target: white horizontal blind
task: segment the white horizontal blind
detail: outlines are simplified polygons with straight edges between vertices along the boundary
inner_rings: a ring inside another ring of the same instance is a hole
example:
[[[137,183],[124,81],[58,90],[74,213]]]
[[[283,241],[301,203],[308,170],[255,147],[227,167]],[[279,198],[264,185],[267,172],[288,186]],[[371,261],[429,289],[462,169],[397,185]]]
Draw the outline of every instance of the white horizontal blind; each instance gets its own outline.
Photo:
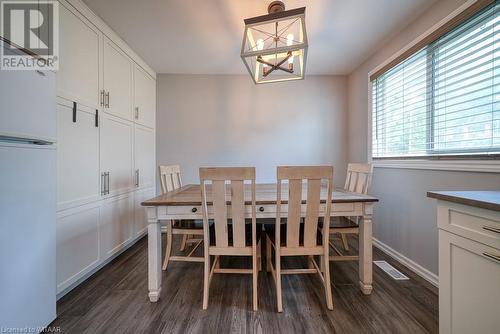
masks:
[[[372,82],[372,158],[415,157],[457,155],[491,155],[500,154],[500,48],[499,17],[500,5],[496,2],[472,18],[380,76]]]

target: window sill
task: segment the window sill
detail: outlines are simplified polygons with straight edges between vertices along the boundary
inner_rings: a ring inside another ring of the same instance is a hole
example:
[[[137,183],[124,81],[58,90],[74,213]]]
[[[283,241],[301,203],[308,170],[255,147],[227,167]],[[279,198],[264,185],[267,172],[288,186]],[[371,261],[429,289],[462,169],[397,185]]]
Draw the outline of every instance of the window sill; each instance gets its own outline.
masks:
[[[467,172],[500,173],[500,160],[433,160],[417,159],[413,160],[405,159],[395,159],[393,160],[372,160],[372,163],[375,168],[388,168],[407,169],[430,170],[462,171]]]

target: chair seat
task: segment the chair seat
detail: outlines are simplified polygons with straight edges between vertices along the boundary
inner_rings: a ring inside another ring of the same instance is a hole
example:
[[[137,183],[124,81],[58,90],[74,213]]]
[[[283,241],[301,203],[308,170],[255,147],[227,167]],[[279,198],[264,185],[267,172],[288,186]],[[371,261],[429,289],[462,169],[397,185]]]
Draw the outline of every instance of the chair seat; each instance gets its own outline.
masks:
[[[251,219],[245,219],[245,246],[250,247],[252,246],[252,230]],[[213,221],[209,221],[210,225],[209,227],[210,241],[210,246],[216,246],[216,240],[215,225]],[[233,226],[230,218],[227,225],[228,231],[228,246],[233,247]],[[259,241],[261,236],[261,225],[257,224],[256,227],[256,245]]]
[[[203,228],[203,220],[175,220],[173,224],[173,228],[176,229],[185,229],[202,230]]]
[[[275,244],[276,227],[275,223],[267,223],[269,224],[264,224],[265,232],[269,237],[271,241]],[[287,219],[282,219],[280,229],[280,247],[286,247],[286,243],[287,225],[282,223]],[[299,246],[304,246],[304,223],[299,224]],[[317,245],[322,245],[322,233],[318,228],[317,237]]]

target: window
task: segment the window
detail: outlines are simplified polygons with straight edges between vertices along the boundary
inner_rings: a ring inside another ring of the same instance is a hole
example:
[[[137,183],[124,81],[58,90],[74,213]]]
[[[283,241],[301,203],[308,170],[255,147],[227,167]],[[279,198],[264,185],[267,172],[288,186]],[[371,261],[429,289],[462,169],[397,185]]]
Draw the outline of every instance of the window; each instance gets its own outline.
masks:
[[[462,156],[494,156],[500,153],[500,31],[499,22],[500,4],[493,3],[459,26],[419,50],[411,56],[383,73],[372,81],[372,158],[379,158]]]

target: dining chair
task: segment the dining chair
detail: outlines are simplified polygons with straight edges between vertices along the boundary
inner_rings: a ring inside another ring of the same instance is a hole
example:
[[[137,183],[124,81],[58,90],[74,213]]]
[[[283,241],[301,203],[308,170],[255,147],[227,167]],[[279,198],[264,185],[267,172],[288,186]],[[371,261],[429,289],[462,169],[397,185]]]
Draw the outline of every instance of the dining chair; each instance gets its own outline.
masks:
[[[349,163],[348,166],[344,190],[361,194],[367,194],[371,184],[373,168],[371,164]],[[335,217],[330,220],[330,234],[340,234],[344,250],[348,252],[349,248],[347,237],[348,234],[359,234],[359,217]],[[354,260],[359,260],[358,256],[351,256],[345,255],[330,241],[330,245],[338,255],[330,258],[335,261]]]
[[[252,274],[252,292],[253,310],[257,310],[258,306],[257,293],[257,283],[259,267],[258,262],[261,258],[260,239],[256,229],[256,220],[255,167],[215,167],[213,168],[200,168],[199,172],[201,187],[202,207],[204,238],[204,276],[203,309],[207,310],[209,298],[209,288],[214,273],[225,273]],[[220,256],[252,256],[252,269],[233,269],[220,267]],[[245,206],[247,202],[251,202],[251,219],[245,220]],[[245,191],[245,181],[250,181],[250,191]],[[216,256],[211,265],[210,256]]]
[[[328,226],[324,223],[322,230],[318,230],[318,222],[320,217],[330,217],[333,185],[333,166],[285,167],[277,167],[277,194],[276,219],[274,224],[265,224],[266,238],[266,253],[267,271],[271,271],[276,286],[277,306],[278,312],[283,312],[282,297],[281,275],[290,274],[304,274],[317,273],[322,281],[324,286],[327,308],[333,310],[329,265]],[[309,256],[309,269],[282,269],[281,259],[288,256]],[[288,181],[288,201],[282,204],[282,181]],[[281,205],[288,205],[286,224],[282,224]],[[326,201],[322,206],[321,202],[322,185],[326,180]],[[274,248],[275,267],[273,265],[271,252]],[[319,256],[321,264],[317,263],[314,256]],[[302,223],[301,217],[305,212],[305,218]]]
[[[191,220],[176,220],[167,222],[167,239],[165,251],[165,256],[162,269],[166,271],[169,261],[204,262],[204,257],[195,257],[193,254],[203,241],[203,225],[201,221]],[[173,191],[182,187],[180,168],[178,165],[160,165],[159,168],[161,192],[164,194],[168,192]],[[184,251],[187,244],[193,244],[194,246],[186,256],[172,256],[172,243],[173,235],[182,235],[180,251]],[[193,236],[199,236],[198,238],[194,238]]]

